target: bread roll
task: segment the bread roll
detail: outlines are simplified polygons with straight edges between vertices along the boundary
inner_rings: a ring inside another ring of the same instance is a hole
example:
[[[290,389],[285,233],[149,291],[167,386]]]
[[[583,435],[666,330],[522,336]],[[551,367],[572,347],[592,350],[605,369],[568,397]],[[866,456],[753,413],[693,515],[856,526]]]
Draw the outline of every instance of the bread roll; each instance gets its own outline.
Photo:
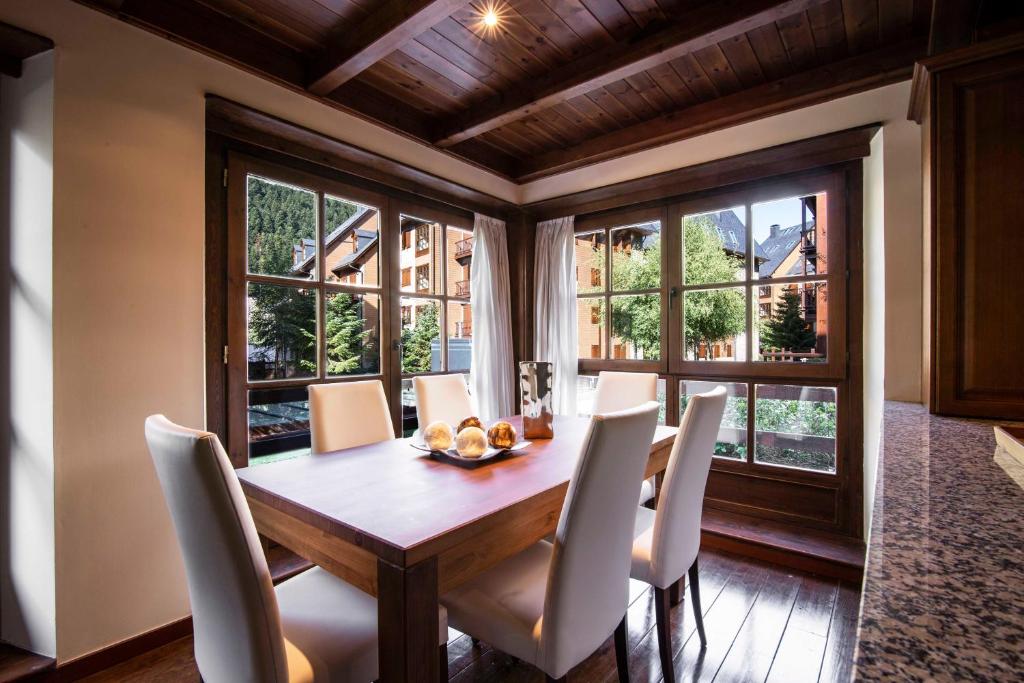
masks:
[[[485,434],[482,429],[473,426],[469,426],[459,432],[456,438],[456,448],[460,456],[467,458],[480,458],[487,449],[487,439]]]

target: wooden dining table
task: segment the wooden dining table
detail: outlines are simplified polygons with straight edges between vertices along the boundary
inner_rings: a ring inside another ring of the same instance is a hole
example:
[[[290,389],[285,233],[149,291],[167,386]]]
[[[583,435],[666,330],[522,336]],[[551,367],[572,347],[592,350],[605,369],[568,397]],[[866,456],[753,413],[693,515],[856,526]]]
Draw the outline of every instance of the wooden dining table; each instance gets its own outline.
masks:
[[[400,439],[237,470],[259,532],[378,599],[379,672],[382,683],[416,681],[435,683],[439,678],[438,597],[554,532],[588,424],[587,418],[555,416],[553,439],[534,440],[528,449],[468,468],[414,449],[410,439]],[[663,473],[677,428],[658,426],[652,441],[646,477]],[[507,419],[522,432],[520,417]]]

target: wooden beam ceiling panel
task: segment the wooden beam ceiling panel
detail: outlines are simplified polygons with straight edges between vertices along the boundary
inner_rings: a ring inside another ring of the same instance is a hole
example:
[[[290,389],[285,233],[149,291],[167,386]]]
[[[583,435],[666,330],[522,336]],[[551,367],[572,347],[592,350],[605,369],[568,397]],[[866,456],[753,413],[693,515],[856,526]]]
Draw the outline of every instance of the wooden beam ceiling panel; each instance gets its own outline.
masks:
[[[524,163],[516,177],[517,181],[524,182],[588,165],[611,158],[819,103],[909,78],[914,61],[925,55],[925,42],[922,38],[909,40],[896,45],[796,74],[786,78],[697,105],[594,138],[572,148],[537,155]]]
[[[318,95],[326,95],[464,6],[469,0],[390,0],[372,12],[354,28],[346,29],[343,35],[335,36],[321,61],[320,67],[309,85],[309,90]]]
[[[434,142],[440,146],[447,147],[576,96],[590,92],[663,63],[715,44],[767,23],[792,15],[825,0],[723,0],[701,6],[686,13],[685,20],[680,20],[658,31],[589,54],[537,77],[517,89],[487,101],[462,116]]]

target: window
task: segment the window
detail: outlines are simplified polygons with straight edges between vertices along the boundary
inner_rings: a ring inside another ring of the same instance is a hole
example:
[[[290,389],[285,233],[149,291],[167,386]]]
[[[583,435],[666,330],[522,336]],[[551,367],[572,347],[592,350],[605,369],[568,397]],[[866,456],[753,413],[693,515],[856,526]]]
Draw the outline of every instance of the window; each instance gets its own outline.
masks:
[[[663,305],[661,274],[661,221],[659,215],[637,214],[632,221],[597,223],[595,228],[578,231],[575,241],[576,260],[590,276],[584,281],[577,281],[578,301],[578,350],[581,358],[600,362],[612,360],[634,361],[637,369],[660,361],[664,342],[662,325]]]
[[[470,277],[473,248],[471,216],[422,207],[313,174],[230,152],[228,156],[227,212],[226,420],[228,449],[235,465],[254,464],[309,453],[309,413],[307,385],[377,378],[383,383],[395,424],[407,433],[416,428],[415,411],[406,388],[412,375],[469,371],[473,330]]]
[[[399,220],[403,233],[416,233],[415,247],[400,252],[400,263],[415,268],[415,286],[402,285],[401,310],[410,312],[402,318],[400,331],[402,392],[402,432],[409,436],[418,428],[411,377],[418,374],[468,373],[471,366],[473,325],[472,318],[470,275],[473,246],[473,234],[468,220],[446,215],[421,207],[410,207],[409,213],[400,213]]]

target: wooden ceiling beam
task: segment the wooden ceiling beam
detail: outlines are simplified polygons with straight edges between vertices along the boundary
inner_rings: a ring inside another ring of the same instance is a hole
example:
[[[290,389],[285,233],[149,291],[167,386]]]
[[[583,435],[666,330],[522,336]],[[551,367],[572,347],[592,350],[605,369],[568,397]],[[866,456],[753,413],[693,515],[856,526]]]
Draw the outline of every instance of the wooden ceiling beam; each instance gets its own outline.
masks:
[[[542,76],[475,106],[442,132],[433,142],[440,147],[449,147],[493,129],[532,115],[539,111],[634,75],[687,54],[737,36],[755,28],[803,11],[825,0],[723,0],[705,4],[678,17],[667,27],[590,53]]]
[[[522,183],[654,147],[812,105],[910,78],[914,62],[925,55],[927,41],[922,37],[816,68],[668,114],[590,139],[575,146],[538,155],[523,164],[514,179]]]
[[[357,27],[345,30],[342,35],[336,36],[322,59],[308,87],[315,95],[326,96],[357,75],[449,16],[457,10],[468,4],[470,0],[388,0],[382,7],[373,10]]]

